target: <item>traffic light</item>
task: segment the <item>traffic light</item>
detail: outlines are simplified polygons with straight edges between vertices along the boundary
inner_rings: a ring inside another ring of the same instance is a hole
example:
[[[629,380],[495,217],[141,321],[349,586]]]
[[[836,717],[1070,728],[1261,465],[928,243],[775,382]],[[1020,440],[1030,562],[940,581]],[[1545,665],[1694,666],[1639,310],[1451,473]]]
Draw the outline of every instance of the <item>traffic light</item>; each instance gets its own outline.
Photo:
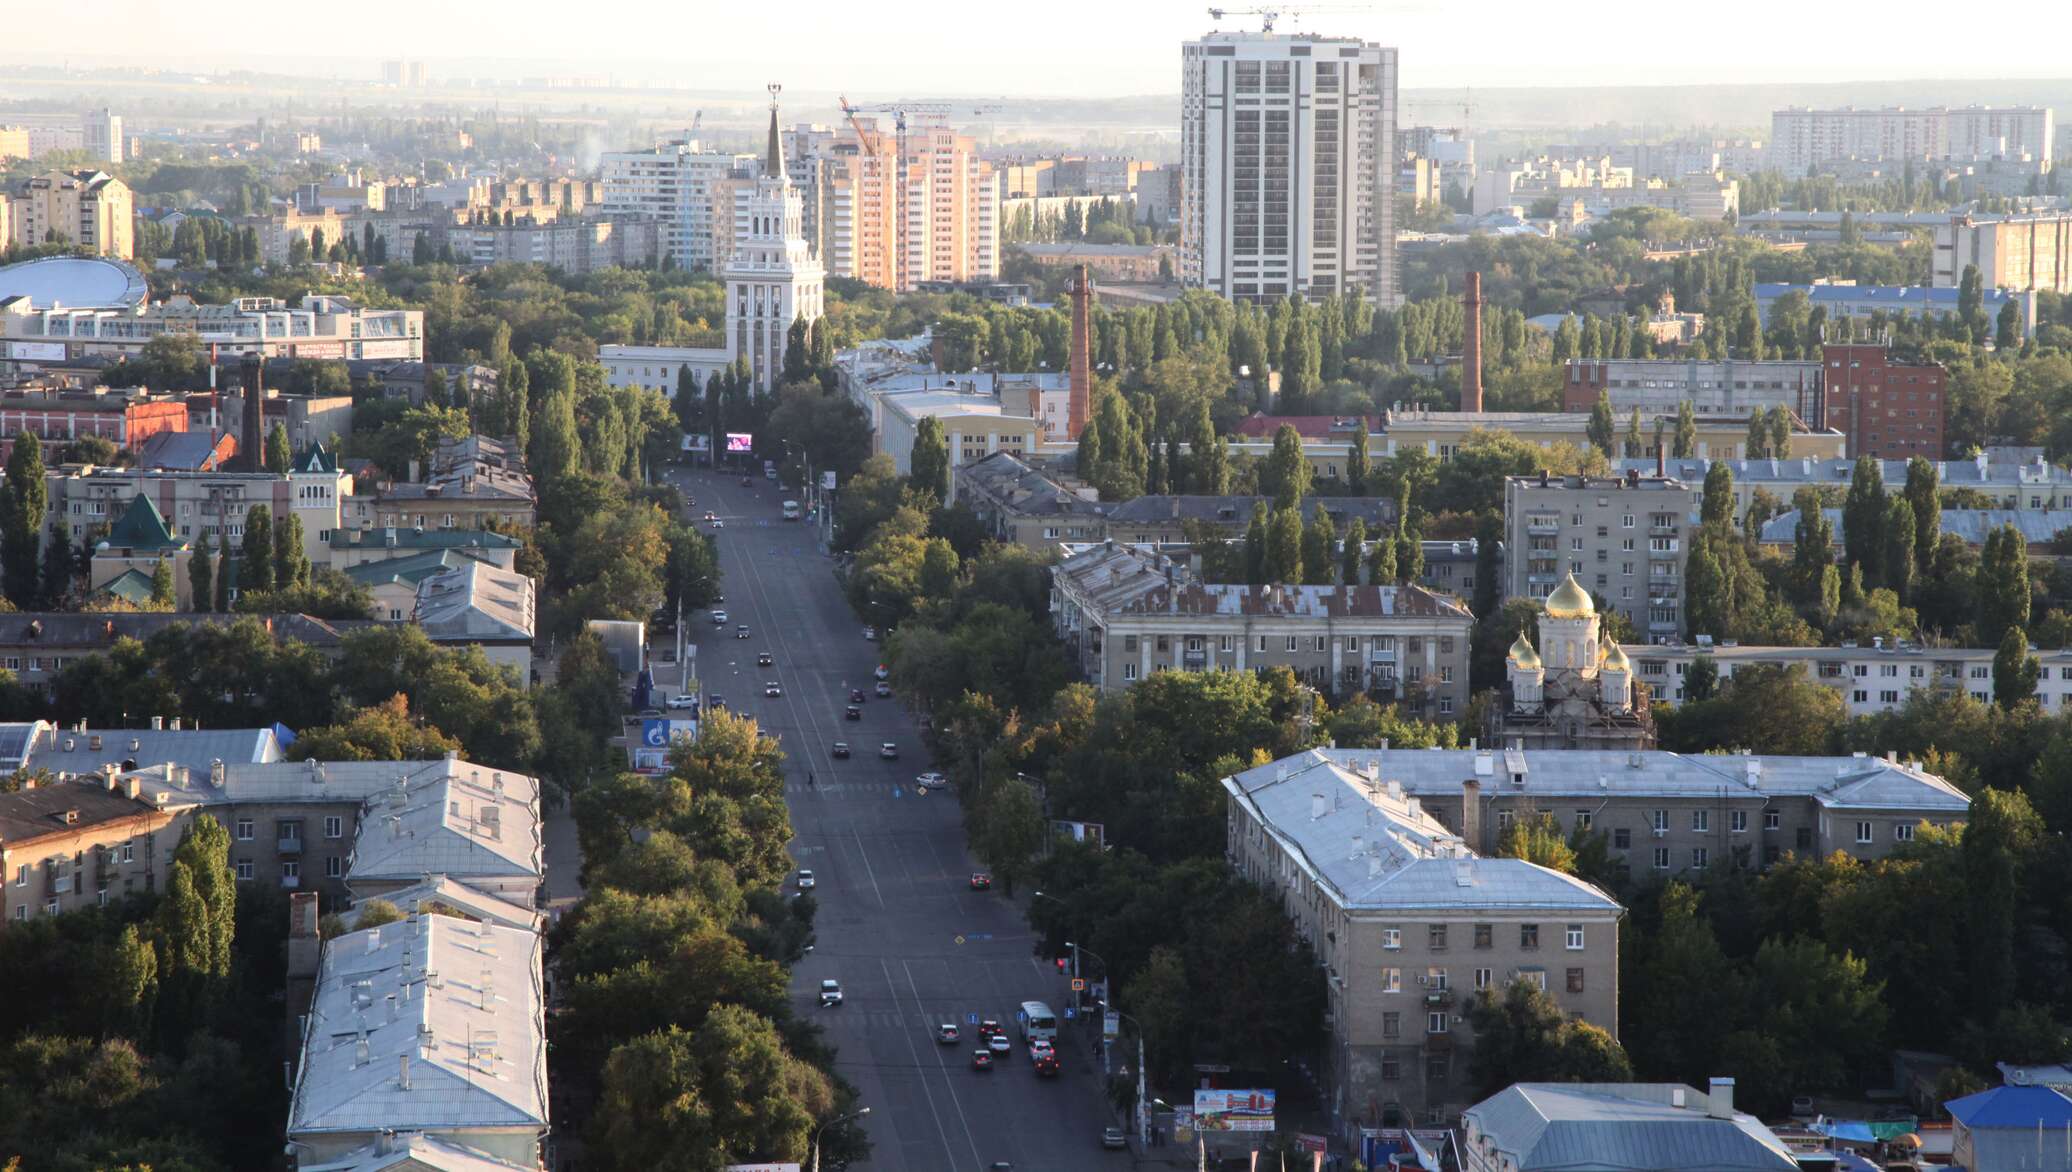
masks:
[[[1061,975],[1066,972],[1068,965],[1068,958],[1064,957],[1056,957],[1055,962],[1056,968]]]

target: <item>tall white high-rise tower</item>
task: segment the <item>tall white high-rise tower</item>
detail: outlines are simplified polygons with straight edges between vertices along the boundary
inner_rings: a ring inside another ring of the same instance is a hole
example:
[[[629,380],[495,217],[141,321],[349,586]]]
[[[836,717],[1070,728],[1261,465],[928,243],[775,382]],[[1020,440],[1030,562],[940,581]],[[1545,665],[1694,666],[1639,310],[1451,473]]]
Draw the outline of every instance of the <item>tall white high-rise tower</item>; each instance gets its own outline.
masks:
[[[780,381],[788,332],[795,319],[815,323],[823,316],[824,268],[803,234],[803,198],[787,176],[778,121],[779,84],[772,83],[767,148],[752,190],[744,186],[737,195],[734,211],[734,250],[721,271],[727,286],[726,337],[730,353],[748,358],[758,391],[772,392]]]
[[[1238,300],[1265,301],[1296,294],[1315,299],[1358,288],[1369,300],[1390,307],[1399,301],[1394,215],[1397,50],[1354,39],[1268,32],[1216,32],[1183,45],[1181,258],[1183,281]]]

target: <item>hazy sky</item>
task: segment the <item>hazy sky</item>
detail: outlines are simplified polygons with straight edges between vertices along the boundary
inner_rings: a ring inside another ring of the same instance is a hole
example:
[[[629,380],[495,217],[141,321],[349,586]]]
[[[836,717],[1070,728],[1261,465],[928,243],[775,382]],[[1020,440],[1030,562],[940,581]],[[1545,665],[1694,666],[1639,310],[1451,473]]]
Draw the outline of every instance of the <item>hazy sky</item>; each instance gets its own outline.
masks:
[[[218,64],[366,77],[356,59],[422,56],[434,77],[580,71],[645,82],[674,80],[700,89],[753,87],[774,76],[801,90],[1110,95],[1176,92],[1179,41],[1212,28],[1205,4],[1163,0],[1049,0],[1041,4],[931,0],[861,3],[856,0],[616,0],[587,4],[556,0],[430,0],[364,20],[334,9],[226,9],[201,17],[190,3],[99,0],[92,21],[93,56],[80,53],[81,27],[74,19],[10,19],[0,60],[157,61],[191,67]],[[2072,10],[2052,2],[2014,12],[1988,6],[1988,26],[1948,25],[1949,7],[1924,0],[1885,0],[1872,6],[1759,0],[1706,9],[1684,3],[1614,5],[1518,0],[1404,0],[1368,5],[1338,4],[1298,22],[1283,14],[1280,26],[1359,35],[1401,48],[1403,86],[1670,84],[1881,79],[2064,77]],[[1232,15],[1223,25],[1256,27],[1256,17]]]

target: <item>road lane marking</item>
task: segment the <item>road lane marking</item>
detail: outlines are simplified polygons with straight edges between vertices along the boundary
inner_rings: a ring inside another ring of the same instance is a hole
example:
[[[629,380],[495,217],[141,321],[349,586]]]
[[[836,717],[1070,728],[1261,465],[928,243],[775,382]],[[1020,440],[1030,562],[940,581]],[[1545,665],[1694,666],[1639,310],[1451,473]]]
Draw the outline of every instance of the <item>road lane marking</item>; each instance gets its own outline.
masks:
[[[916,1069],[922,1071],[919,1083],[936,1124],[945,1152],[953,1166],[956,1162],[943,1122],[923,1070],[919,1053],[914,1044],[911,1030],[899,1030],[905,1038]],[[896,994],[896,987],[890,974],[888,962],[880,957],[881,968],[888,986]],[[969,1135],[967,1126],[967,1140]]]
[[[886,905],[859,833],[852,826],[851,833],[864,865],[867,874],[882,910]]]
[[[974,1158],[974,1167],[982,1167],[983,1163],[954,1085],[951,1080],[947,1065],[943,1060],[940,1048],[937,1048],[937,1065],[943,1075],[945,1084]],[[909,963],[903,960],[902,967],[917,1009],[924,1021],[927,1017]]]

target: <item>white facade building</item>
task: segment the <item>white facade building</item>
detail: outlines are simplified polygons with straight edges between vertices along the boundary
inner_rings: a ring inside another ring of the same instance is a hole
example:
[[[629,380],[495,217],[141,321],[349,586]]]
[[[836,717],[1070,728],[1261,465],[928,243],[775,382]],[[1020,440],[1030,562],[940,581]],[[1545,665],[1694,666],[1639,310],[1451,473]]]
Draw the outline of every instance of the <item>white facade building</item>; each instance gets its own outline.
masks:
[[[1263,301],[1294,293],[1315,299],[1357,288],[1369,299],[1388,307],[1399,301],[1394,214],[1397,50],[1355,40],[1304,34],[1216,32],[1183,45],[1181,254],[1183,281],[1235,299]]]
[[[2054,116],[2051,107],[2005,107],[1973,106],[1958,108],[1809,109],[1791,108],[1773,112],[1771,158],[1786,175],[1797,176],[1820,164],[1848,160],[1976,160],[2036,158],[2047,161],[2053,157]]]
[[[1996,648],[1928,647],[1907,641],[1878,639],[1867,645],[1834,647],[1796,647],[1676,644],[1628,645],[1623,649],[1637,667],[1638,677],[1657,696],[1678,703],[1685,701],[1684,681],[1692,661],[1703,655],[1715,662],[1722,683],[1739,669],[1755,665],[1802,669],[1808,679],[1838,691],[1852,717],[1900,709],[1915,691],[1929,687],[1960,691],[1983,704],[1993,701],[1992,666]],[[2040,669],[2036,697],[2045,712],[2072,711],[2072,650],[2036,650]]]
[[[737,173],[755,168],[755,156],[702,150],[696,139],[662,144],[648,150],[605,153],[601,162],[604,187],[603,212],[647,215],[656,218],[661,226],[660,251],[682,269],[715,270],[720,254],[720,236],[733,230],[727,180]]]

